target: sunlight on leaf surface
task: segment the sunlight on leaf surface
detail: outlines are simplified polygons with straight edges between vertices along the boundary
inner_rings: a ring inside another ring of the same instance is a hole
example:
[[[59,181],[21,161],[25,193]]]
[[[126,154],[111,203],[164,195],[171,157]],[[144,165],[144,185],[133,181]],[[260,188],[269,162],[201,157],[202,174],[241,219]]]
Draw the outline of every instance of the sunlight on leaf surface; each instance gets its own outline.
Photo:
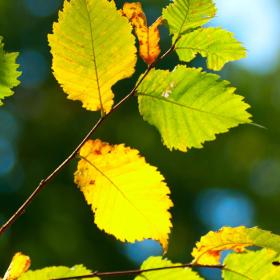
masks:
[[[170,150],[176,149],[184,152],[193,147],[198,148],[203,148],[202,144],[206,141],[215,140],[216,134],[226,132],[231,128],[243,123],[251,123],[250,119],[251,115],[246,111],[250,106],[243,101],[243,97],[235,94],[235,88],[231,87],[227,81],[220,80],[218,75],[206,73],[200,69],[190,68],[180,65],[171,72],[167,70],[152,70],[148,77],[143,81],[138,90],[139,111],[145,120],[156,127],[162,136],[163,142]]]
[[[75,182],[79,187],[83,193],[88,204],[90,204],[95,215],[95,222],[99,228],[110,234],[114,235],[118,240],[131,242],[143,240],[149,238],[157,240],[161,243],[164,250],[167,249],[169,231],[172,225],[170,220],[171,216],[168,210],[173,204],[169,197],[170,191],[165,182],[164,178],[156,168],[148,164],[143,157],[140,156],[138,151],[122,145],[116,145],[112,146],[99,140],[89,140],[82,148],[80,152],[81,160],[79,161],[77,170],[75,173]]]
[[[131,76],[135,72],[136,56],[135,37],[131,34],[132,28],[127,19],[117,11],[114,1],[100,0],[72,0],[69,2],[65,0],[63,11],[59,13],[59,18],[58,23],[54,23],[53,28],[53,34],[49,35],[49,42],[53,59],[53,63],[52,67],[54,75],[71,100],[80,100],[84,108],[94,111],[100,110],[108,113],[113,105],[113,99],[114,95],[111,88],[117,81]]]
[[[200,242],[197,242],[196,246],[193,250],[192,255],[195,263],[211,265],[215,265],[220,263],[221,252],[225,250],[232,250],[239,253],[244,252],[246,248],[252,246],[256,246],[271,249],[280,254],[280,236],[273,234],[268,231],[262,230],[256,227],[251,228],[247,228],[243,226],[239,227],[232,228],[230,227],[225,227],[215,232],[211,231],[201,238]]]

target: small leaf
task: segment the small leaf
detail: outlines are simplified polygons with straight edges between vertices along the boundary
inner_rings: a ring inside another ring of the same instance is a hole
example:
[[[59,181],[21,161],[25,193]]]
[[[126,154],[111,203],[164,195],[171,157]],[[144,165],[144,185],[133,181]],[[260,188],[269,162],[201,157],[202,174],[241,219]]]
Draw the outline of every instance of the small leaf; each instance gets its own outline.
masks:
[[[12,88],[16,87],[20,83],[18,79],[18,78],[21,74],[21,72],[17,71],[19,65],[15,63],[18,56],[18,53],[6,53],[4,50],[3,38],[0,35],[0,106],[3,105],[3,100],[4,98],[12,95],[13,93]]]
[[[87,269],[82,265],[74,265],[76,266],[70,268],[62,266],[59,266],[49,267],[37,270],[34,271],[30,270],[21,276],[18,280],[48,280],[57,278],[70,277],[85,275],[91,274],[91,271]],[[97,277],[93,277],[89,279],[94,279],[96,280],[101,279]],[[87,278],[83,278],[81,279],[85,279]]]
[[[3,280],[16,280],[24,273],[29,269],[31,262],[29,257],[19,252],[14,255],[7,271],[4,276]]]
[[[48,37],[53,57],[53,64],[52,66],[54,75],[71,100],[80,100],[84,108],[94,111],[100,110],[105,112],[109,112],[113,104],[113,99],[114,95],[111,88],[117,81],[131,76],[135,72],[136,56],[135,38],[132,34],[132,29],[127,19],[120,14],[117,10],[114,1],[100,0],[72,0],[65,1],[63,11],[59,13],[59,18],[58,23],[54,23],[53,28],[53,34]]]
[[[214,17],[216,13],[216,8],[212,0],[175,0],[170,4],[163,10],[163,17],[168,23],[170,33],[178,36],[183,34],[191,29],[199,27],[207,23],[210,19]]]
[[[187,151],[190,147],[201,148],[204,141],[214,140],[216,134],[226,132],[231,128],[243,123],[251,123],[250,114],[245,110],[250,106],[243,102],[243,97],[234,93],[235,88],[229,86],[229,82],[220,80],[218,75],[203,72],[199,69],[190,68],[180,65],[175,68],[172,72],[165,70],[152,70],[143,82],[138,89],[138,94],[139,110],[144,119],[152,125],[156,126],[162,136],[163,142],[170,150],[175,149],[182,151]]]
[[[238,60],[246,56],[246,51],[242,44],[234,38],[232,33],[224,30],[220,28],[208,27],[210,28],[201,28],[194,31],[186,34],[181,37],[176,46],[176,51],[181,61],[189,62],[195,57],[197,53],[200,53],[202,56],[207,58],[207,64],[208,68],[216,71],[221,70],[226,63],[234,60]]]
[[[75,173],[75,183],[79,186],[92,210],[95,214],[95,222],[99,228],[110,234],[114,235],[118,240],[132,242],[149,238],[158,240],[166,251],[171,225],[169,208],[173,205],[169,197],[170,191],[165,182],[163,177],[157,170],[157,168],[147,164],[144,158],[140,156],[138,151],[121,145],[112,146],[99,140],[94,141],[90,140],[84,145],[80,151],[81,160],[79,161],[77,170]]]
[[[197,273],[193,271],[189,268],[175,268],[171,269],[168,269],[155,271],[145,272],[135,278],[135,280],[164,280],[201,280],[203,279]],[[159,256],[157,257],[150,257],[146,260],[142,264],[140,269],[143,270],[155,268],[167,267],[174,266],[178,266],[182,265],[180,263],[176,263],[174,264],[170,261]]]
[[[223,270],[223,279],[228,280],[242,280],[246,279],[263,280],[280,280],[280,266],[273,265],[275,263],[279,263],[280,259],[279,254],[272,250],[267,249],[263,249],[258,251],[251,251],[240,254],[235,254],[233,253],[228,255],[225,260],[224,265],[228,268]]]
[[[216,232],[211,231],[207,234],[201,238],[200,242],[197,242],[196,246],[193,250],[192,255],[194,258],[194,263],[204,264],[211,265],[215,265],[220,263],[221,252],[225,250],[233,250],[239,253],[244,252],[247,247],[254,246],[262,247],[274,250],[275,252],[280,253],[280,236],[271,233],[271,232],[262,230],[256,227],[252,228],[247,228],[243,226],[233,228],[229,227],[225,227]]]
[[[123,14],[129,19],[133,26],[136,34],[139,41],[140,49],[140,57],[144,60],[146,64],[150,65],[156,60],[160,53],[160,48],[159,44],[160,38],[160,34],[158,28],[162,23],[162,18],[157,19],[149,28],[147,25],[147,20],[145,14],[142,9],[142,6],[140,2],[136,2],[132,3],[125,3],[123,7]]]

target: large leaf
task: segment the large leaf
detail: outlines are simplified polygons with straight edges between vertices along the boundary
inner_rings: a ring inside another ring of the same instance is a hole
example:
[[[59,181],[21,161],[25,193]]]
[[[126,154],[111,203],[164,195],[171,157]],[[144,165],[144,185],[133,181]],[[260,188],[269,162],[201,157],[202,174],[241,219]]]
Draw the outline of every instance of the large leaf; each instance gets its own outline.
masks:
[[[21,276],[18,280],[48,280],[57,278],[68,277],[78,276],[83,275],[87,275],[91,273],[91,271],[85,268],[85,267],[81,265],[77,265],[75,266],[70,268],[62,266],[53,267],[49,267],[42,269],[36,270],[34,271],[30,270]],[[100,278],[96,277],[93,277],[95,278],[90,278],[96,280]]]
[[[171,72],[164,70],[153,70],[147,77],[138,89],[139,101],[139,110],[144,119],[151,124],[157,127],[162,137],[164,144],[170,149],[177,149],[183,151],[193,147],[200,148],[205,141],[214,140],[216,134],[226,132],[231,128],[243,123],[250,123],[250,115],[246,110],[249,106],[241,100],[244,98],[234,93],[235,88],[229,86],[228,81],[219,80],[219,76],[202,72],[201,69],[187,68],[184,66],[178,66]]]
[[[246,51],[242,44],[234,38],[232,33],[227,31],[220,28],[208,27],[210,28],[201,28],[194,31],[186,34],[181,37],[176,46],[176,52],[178,53],[180,60],[187,62],[191,61],[196,55],[198,53],[207,58],[207,65],[209,69],[217,70],[221,70],[225,63],[243,58],[246,56]]]
[[[175,0],[168,6],[163,11],[163,18],[167,20],[170,32],[172,34],[180,35],[191,29],[201,26],[208,22],[212,18],[216,15],[216,8],[212,0]]]
[[[165,251],[166,250],[171,224],[170,220],[171,216],[168,211],[172,204],[169,195],[170,191],[166,184],[162,175],[158,172],[156,168],[146,163],[144,158],[140,156],[138,151],[121,145],[112,146],[99,140],[89,140],[83,147],[80,152],[81,159],[78,164],[78,168],[75,174],[75,181],[79,186],[85,197],[87,203],[91,205],[92,209],[95,214],[95,222],[99,228],[121,240],[132,242],[149,238],[160,241]]]
[[[243,226],[233,228],[225,227],[216,232],[211,231],[207,234],[201,238],[200,242],[197,242],[196,246],[193,250],[192,254],[195,263],[211,265],[219,264],[221,252],[225,250],[233,250],[236,252],[244,252],[246,247],[255,246],[262,247],[274,250],[275,252],[280,253],[280,236],[271,233],[271,232],[262,230],[256,227],[252,228],[247,228]]]
[[[111,88],[116,82],[133,74],[136,61],[135,37],[131,34],[132,28],[127,19],[117,11],[114,1],[100,0],[72,0],[69,2],[65,0],[63,11],[59,13],[59,18],[58,23],[54,23],[53,30],[53,34],[48,36],[53,58],[53,71],[56,78],[68,95],[68,99],[79,100],[83,103],[83,107],[89,110],[95,111],[100,109],[105,112],[109,112],[113,103],[113,93]]]
[[[199,280],[203,279],[197,273],[193,271],[189,268],[174,268],[172,269],[168,269],[155,271],[145,272],[135,278],[135,280],[144,280],[142,279],[149,280],[183,280]],[[174,264],[170,261],[159,256],[157,257],[150,257],[146,260],[142,264],[140,269],[143,270],[155,268],[168,267],[174,266],[178,266],[182,265],[180,263],[176,263]]]
[[[257,280],[280,280],[280,260],[279,253],[277,253],[272,250],[267,249],[263,249],[255,252],[251,251],[245,253],[239,254],[229,254],[226,258],[224,262],[226,269],[223,270],[223,279],[228,280],[242,280],[246,279]]]
[[[142,4],[139,2],[135,2],[133,3],[125,3],[123,9],[123,13],[130,21],[134,27],[137,36],[139,41],[140,53],[141,58],[149,65],[153,63],[160,54],[160,48],[159,44],[160,38],[160,34],[158,28],[162,23],[162,18],[160,18],[153,23],[149,28],[147,25],[147,20],[145,14],[142,9]]]
[[[6,53],[4,50],[4,44],[2,41],[3,39],[0,35],[0,105],[4,105],[2,100],[6,97],[11,96],[13,93],[12,88],[16,87],[20,82],[19,83],[18,77],[22,74],[17,70],[19,66],[16,62],[16,58],[18,57],[18,53]]]

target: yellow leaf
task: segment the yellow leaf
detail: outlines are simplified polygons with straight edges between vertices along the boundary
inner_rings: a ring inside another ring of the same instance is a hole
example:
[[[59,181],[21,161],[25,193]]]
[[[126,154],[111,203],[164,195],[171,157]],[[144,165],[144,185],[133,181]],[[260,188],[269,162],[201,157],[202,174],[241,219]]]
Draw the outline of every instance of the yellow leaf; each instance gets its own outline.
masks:
[[[145,14],[142,9],[142,6],[140,2],[136,2],[132,3],[125,3],[123,7],[123,13],[130,21],[134,28],[139,41],[140,49],[140,55],[143,60],[149,65],[153,63],[156,60],[160,53],[159,40],[160,42],[160,34],[158,28],[162,23],[162,17],[158,18],[149,28],[147,25],[147,20]]]
[[[19,252],[14,255],[14,256],[7,271],[4,276],[3,280],[15,280],[17,279],[24,273],[29,269],[31,262],[29,257]]]
[[[243,226],[233,228],[229,227],[224,227],[216,232],[211,231],[207,234],[201,238],[200,242],[197,242],[196,246],[193,250],[192,255],[194,258],[193,262],[200,264],[213,265],[220,264],[220,260],[221,252],[225,250],[232,250],[238,253],[244,252],[247,247],[254,246],[262,247],[273,250],[278,253],[280,253],[280,236],[273,234],[268,231],[262,230],[256,227],[252,228],[247,228]]]
[[[75,182],[79,187],[83,193],[88,204],[91,205],[92,209],[95,214],[95,222],[99,228],[110,234],[114,235],[118,240],[131,242],[143,240],[149,238],[159,241],[166,252],[168,241],[168,236],[172,225],[170,220],[171,216],[168,210],[173,204],[169,197],[170,191],[165,182],[164,178],[156,168],[146,163],[145,159],[139,155],[138,151],[122,145],[116,145],[112,146],[99,140],[89,140],[80,151],[81,160],[79,161],[77,170],[75,173]]]
[[[111,88],[117,81],[131,76],[135,72],[136,56],[135,38],[132,33],[132,28],[127,19],[117,11],[114,1],[100,0],[65,0],[63,11],[59,13],[59,21],[53,25],[53,33],[48,37],[53,57],[53,63],[52,67],[54,75],[71,100],[78,100],[82,102],[84,108],[93,111],[99,110],[108,113],[113,105],[113,99],[114,95]]]

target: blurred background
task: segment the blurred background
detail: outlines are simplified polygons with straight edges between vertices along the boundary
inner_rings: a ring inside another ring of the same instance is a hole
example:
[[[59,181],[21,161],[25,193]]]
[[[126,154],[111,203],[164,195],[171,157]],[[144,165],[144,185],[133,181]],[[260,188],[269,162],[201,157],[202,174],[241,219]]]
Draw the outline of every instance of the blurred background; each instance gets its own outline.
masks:
[[[172,209],[173,225],[168,256],[172,261],[187,262],[191,260],[190,250],[203,234],[226,225],[231,226],[243,225],[258,226],[280,234],[280,80],[280,0],[216,0],[218,15],[209,25],[222,26],[234,32],[237,38],[243,42],[248,50],[248,59],[227,65],[221,74],[223,78],[230,80],[251,106],[254,122],[268,128],[263,129],[250,125],[243,125],[217,137],[216,141],[206,143],[204,149],[193,149],[186,153],[168,151],[160,142],[160,137],[155,128],[143,121],[138,112],[136,99],[126,104],[98,130],[95,136],[113,144],[124,143],[140,150],[148,162],[159,167],[172,191],[172,198],[176,205]],[[22,72],[21,85],[15,89],[15,95],[5,100],[5,106],[0,108],[0,219],[1,225],[9,217],[34,189],[37,184],[67,156],[99,117],[99,113],[87,112],[76,102],[68,100],[51,74],[51,59],[46,35],[52,31],[52,24],[57,18],[57,12],[62,6],[62,0],[0,0],[0,35],[4,37],[6,51],[20,51],[18,61]],[[82,263],[93,270],[108,271],[135,268],[150,255],[161,255],[161,248],[156,242],[146,241],[134,244],[124,244],[98,230],[93,221],[93,216],[82,195],[73,182],[73,175],[76,165],[74,160],[34,201],[24,214],[0,240],[0,276],[4,273],[13,254],[19,250],[32,257],[32,269],[53,265],[72,265]],[[129,92],[140,73],[144,71],[145,65],[139,60],[136,73],[131,79],[120,82],[113,87],[118,100]],[[150,24],[160,15],[162,7],[168,4],[169,0],[142,0]],[[160,68],[172,68],[178,61],[174,54],[160,64]],[[170,43],[167,30],[162,28],[162,50],[167,49]],[[217,272],[205,270],[204,275],[209,279],[218,279]],[[191,65],[205,67],[205,61],[199,57]],[[125,2],[117,1],[119,8]]]

